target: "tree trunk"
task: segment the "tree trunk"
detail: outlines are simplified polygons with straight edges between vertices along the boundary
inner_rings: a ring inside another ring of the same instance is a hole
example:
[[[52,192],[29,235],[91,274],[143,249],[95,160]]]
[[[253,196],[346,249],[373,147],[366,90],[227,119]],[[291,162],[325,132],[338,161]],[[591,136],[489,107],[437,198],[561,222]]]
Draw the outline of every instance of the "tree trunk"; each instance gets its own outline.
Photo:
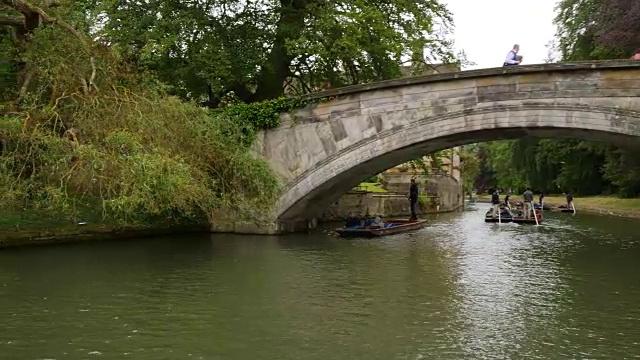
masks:
[[[287,40],[295,38],[301,34],[304,29],[304,21],[308,0],[281,0],[280,17],[276,25],[276,35],[272,49],[268,57],[268,63],[264,66],[258,79],[258,83],[256,91],[251,98],[251,102],[256,102],[279,97],[284,94],[284,84],[287,77],[291,75],[290,65],[293,57],[287,53],[286,44]]]

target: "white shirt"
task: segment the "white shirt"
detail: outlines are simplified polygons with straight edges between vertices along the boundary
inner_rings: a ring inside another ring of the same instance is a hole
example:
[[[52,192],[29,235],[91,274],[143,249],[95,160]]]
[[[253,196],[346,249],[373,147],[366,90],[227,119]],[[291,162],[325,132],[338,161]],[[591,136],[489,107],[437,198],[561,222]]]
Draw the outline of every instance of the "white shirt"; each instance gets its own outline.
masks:
[[[518,62],[518,61],[513,59],[516,54],[515,51],[511,50],[508,54],[505,60],[505,63],[510,64],[517,64]]]

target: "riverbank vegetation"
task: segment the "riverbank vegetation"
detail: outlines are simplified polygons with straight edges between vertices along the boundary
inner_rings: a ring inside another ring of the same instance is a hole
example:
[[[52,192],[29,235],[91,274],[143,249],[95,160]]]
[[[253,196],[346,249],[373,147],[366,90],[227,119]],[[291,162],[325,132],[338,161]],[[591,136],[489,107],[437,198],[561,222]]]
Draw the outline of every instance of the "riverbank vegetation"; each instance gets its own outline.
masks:
[[[582,195],[596,195],[605,194],[628,198],[640,196],[640,157],[632,150],[619,148],[611,144],[584,141],[525,138],[513,141],[502,141],[480,144],[477,151],[481,166],[480,174],[476,178],[475,185],[480,191],[497,187],[522,191],[525,186],[552,193],[572,192]],[[563,0],[559,2],[556,22],[558,33],[555,44],[551,49],[549,61],[574,61],[585,60],[628,59],[640,45],[640,3],[620,0]]]
[[[279,125],[278,113],[301,104],[293,96],[327,88],[399,77],[403,63],[409,57],[415,70],[427,65],[432,57],[447,62],[456,61],[451,43],[435,30],[440,24],[444,30],[451,24],[450,13],[435,1],[393,1],[384,6],[360,2],[272,1],[254,2],[230,1],[162,1],[128,2],[112,1],[0,0],[0,141],[0,186],[3,227],[9,231],[42,223],[102,222],[111,226],[169,223],[207,223],[223,216],[247,216],[255,219],[267,213],[277,198],[280,185],[268,165],[249,151],[257,131]]]

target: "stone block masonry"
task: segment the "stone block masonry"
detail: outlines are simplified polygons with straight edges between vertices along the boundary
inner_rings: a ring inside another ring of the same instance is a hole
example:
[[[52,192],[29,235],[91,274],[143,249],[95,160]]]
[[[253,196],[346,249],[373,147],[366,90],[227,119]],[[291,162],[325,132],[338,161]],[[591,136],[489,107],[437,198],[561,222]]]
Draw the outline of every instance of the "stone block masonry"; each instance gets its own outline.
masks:
[[[387,184],[385,188],[392,191],[388,193],[367,193],[351,191],[341,196],[338,201],[329,204],[318,219],[324,221],[344,220],[351,214],[363,216],[368,212],[371,216],[392,217],[402,217],[410,215],[410,206],[407,198],[408,184],[411,174],[407,174],[405,179],[399,179],[402,183]],[[426,183],[421,186],[421,192],[424,203],[419,203],[419,214],[423,215],[432,213],[456,211],[462,208],[464,204],[463,191],[461,184],[455,179],[449,176],[431,176],[426,179]],[[406,174],[386,174],[386,176],[401,177]]]

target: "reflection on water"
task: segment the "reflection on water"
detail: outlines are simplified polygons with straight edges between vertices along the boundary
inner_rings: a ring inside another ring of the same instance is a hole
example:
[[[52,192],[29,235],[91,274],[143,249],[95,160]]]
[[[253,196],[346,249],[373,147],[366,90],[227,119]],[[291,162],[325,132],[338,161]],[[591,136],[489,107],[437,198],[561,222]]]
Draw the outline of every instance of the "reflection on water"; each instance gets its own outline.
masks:
[[[639,222],[583,215],[552,214],[541,227],[483,223],[484,206],[475,211],[433,217],[431,226],[413,233],[372,240],[343,240],[320,233],[279,237],[209,236],[66,245],[0,251],[0,358],[84,358],[187,359],[339,359],[580,358],[640,358],[640,267]]]

